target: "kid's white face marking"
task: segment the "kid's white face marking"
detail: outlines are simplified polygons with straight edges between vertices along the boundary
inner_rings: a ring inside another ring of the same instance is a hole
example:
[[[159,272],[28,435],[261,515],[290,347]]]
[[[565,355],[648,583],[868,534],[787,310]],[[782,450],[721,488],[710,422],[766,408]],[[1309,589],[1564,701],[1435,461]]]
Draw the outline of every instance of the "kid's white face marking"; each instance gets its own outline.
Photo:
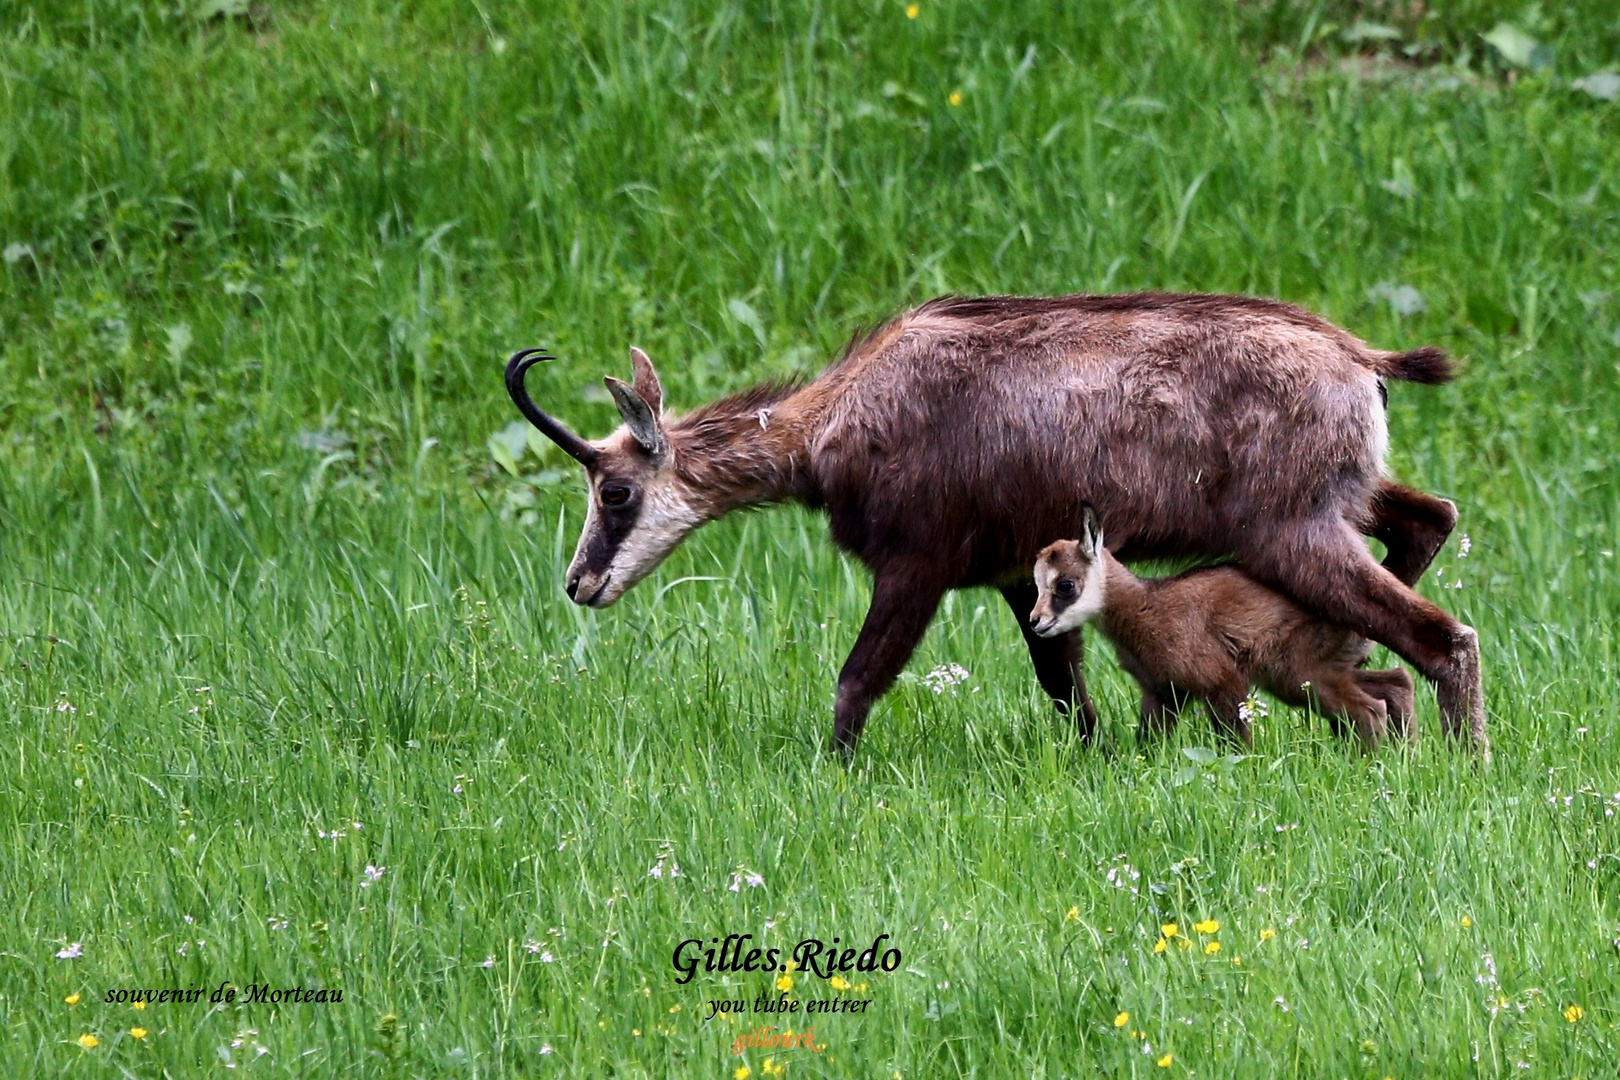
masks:
[[[1038,589],[1037,603],[1032,613],[1032,629],[1039,636],[1052,637],[1074,630],[1097,616],[1104,608],[1104,576],[1101,559],[1085,562],[1083,574],[1077,577],[1073,572],[1080,567],[1072,565],[1059,569],[1051,558],[1042,558],[1035,566],[1035,578]],[[1058,595],[1059,583],[1065,579],[1073,581],[1078,592],[1068,597]]]

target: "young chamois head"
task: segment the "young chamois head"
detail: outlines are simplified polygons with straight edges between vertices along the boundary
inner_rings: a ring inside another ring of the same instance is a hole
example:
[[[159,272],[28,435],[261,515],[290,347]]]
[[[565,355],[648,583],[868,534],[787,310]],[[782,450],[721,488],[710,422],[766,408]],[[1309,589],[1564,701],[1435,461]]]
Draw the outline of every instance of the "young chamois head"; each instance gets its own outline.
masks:
[[[624,422],[620,428],[602,440],[587,442],[537,407],[523,386],[528,367],[552,357],[538,349],[523,349],[511,357],[506,370],[507,389],[526,419],[585,467],[589,494],[586,518],[566,579],[566,592],[575,603],[599,608],[611,605],[633,585],[656,567],[681,540],[705,520],[694,494],[673,470],[673,449],[663,422],[663,393],[658,376],[644,351],[630,348],[633,377],[629,384],[608,375],[604,381]]]
[[[1052,637],[1075,629],[1099,614],[1104,607],[1105,567],[1102,534],[1095,509],[1088,503],[1083,506],[1081,539],[1062,540],[1049,545],[1038,554],[1034,570],[1039,597],[1030,615],[1030,628],[1041,637]]]

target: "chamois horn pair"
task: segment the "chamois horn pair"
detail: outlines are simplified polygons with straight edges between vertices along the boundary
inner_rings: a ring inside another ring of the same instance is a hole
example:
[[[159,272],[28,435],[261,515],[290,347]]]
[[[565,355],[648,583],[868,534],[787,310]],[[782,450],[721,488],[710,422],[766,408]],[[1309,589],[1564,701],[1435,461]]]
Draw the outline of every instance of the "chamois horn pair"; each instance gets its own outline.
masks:
[[[596,463],[599,454],[595,448],[537,406],[526,390],[524,383],[527,370],[539,362],[556,359],[543,349],[531,347],[519,350],[510,357],[505,370],[505,382],[509,393],[522,414],[542,433],[583,465],[589,467]]]

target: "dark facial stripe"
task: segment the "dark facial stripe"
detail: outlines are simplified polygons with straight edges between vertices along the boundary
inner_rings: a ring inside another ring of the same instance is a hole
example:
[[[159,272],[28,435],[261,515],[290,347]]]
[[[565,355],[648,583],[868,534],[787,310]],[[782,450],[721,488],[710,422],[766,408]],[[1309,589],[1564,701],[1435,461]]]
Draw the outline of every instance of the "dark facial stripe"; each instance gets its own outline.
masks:
[[[627,537],[633,532],[641,514],[642,500],[638,496],[625,506],[610,507],[597,502],[595,526],[581,550],[583,557],[582,564],[576,568],[586,574],[599,574],[605,572]]]

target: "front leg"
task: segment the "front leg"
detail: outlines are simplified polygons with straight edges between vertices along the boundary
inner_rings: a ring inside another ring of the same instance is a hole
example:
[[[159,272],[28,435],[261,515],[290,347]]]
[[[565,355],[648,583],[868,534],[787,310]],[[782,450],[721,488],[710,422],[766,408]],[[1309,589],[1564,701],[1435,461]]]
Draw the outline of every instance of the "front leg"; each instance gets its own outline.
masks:
[[[1208,693],[1202,696],[1218,733],[1246,749],[1253,745],[1249,721],[1245,718],[1243,705],[1250,695],[1250,683],[1238,671],[1233,670],[1224,678],[1216,680]]]
[[[1178,723],[1181,702],[1173,689],[1168,687],[1156,689],[1142,682],[1139,724],[1137,738],[1142,743],[1155,741],[1171,733]]]
[[[1086,689],[1082,671],[1083,639],[1079,629],[1051,638],[1043,638],[1030,630],[1029,621],[1039,591],[1031,580],[1002,588],[1001,594],[1011,608],[1021,630],[1035,668],[1037,679],[1060,713],[1074,712],[1077,729],[1082,739],[1089,739],[1096,728],[1097,716]]]
[[[893,683],[926,631],[946,589],[931,575],[913,570],[886,568],[875,579],[872,601],[857,640],[840,673],[834,710],[835,716],[834,745],[846,759],[852,757],[872,705]]]

